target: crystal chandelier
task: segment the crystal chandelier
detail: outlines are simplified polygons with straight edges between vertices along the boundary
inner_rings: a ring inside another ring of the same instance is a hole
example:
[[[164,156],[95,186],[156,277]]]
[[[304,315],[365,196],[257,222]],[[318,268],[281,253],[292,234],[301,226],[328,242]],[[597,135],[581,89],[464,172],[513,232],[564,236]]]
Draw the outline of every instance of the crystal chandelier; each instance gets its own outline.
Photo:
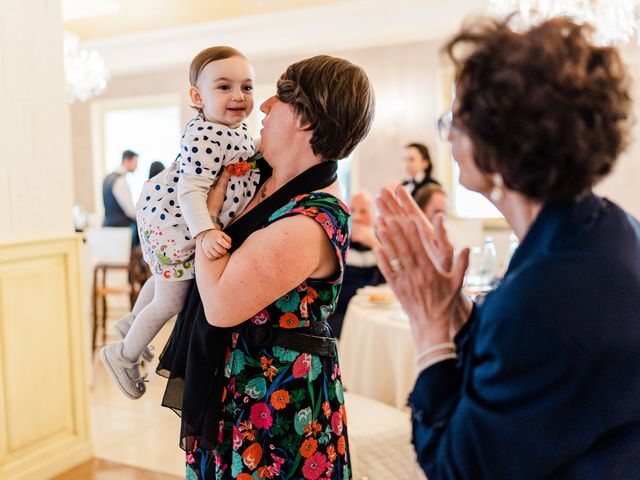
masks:
[[[635,36],[640,45],[640,0],[489,0],[489,11],[496,16],[503,17],[515,12],[520,14],[515,21],[523,27],[527,27],[547,18],[558,16],[567,16],[579,23],[589,23],[595,27],[594,40],[597,44],[606,45],[629,41]]]
[[[93,96],[98,95],[103,92],[106,87],[110,76],[104,60],[98,52],[94,50],[89,51],[80,47],[79,37],[65,30],[64,35],[64,61],[65,75],[68,98],[69,102],[71,103],[77,100],[84,102]]]

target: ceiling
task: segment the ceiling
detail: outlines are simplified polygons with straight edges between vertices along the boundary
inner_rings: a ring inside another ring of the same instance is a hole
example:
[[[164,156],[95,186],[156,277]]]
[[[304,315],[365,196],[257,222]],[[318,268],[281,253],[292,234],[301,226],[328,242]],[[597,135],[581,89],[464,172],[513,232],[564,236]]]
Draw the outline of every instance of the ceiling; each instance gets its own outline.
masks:
[[[146,71],[159,71],[181,66],[198,51],[212,45],[232,45],[253,60],[288,55],[338,54],[343,51],[432,40],[441,40],[457,29],[465,17],[486,11],[488,0],[202,0],[63,0],[64,27],[82,38],[81,44],[84,49],[97,51],[105,60],[112,75],[128,75]]]
[[[137,32],[144,32],[240,17],[295,10],[309,7],[345,3],[350,0],[171,0],[63,0],[64,27],[79,36],[82,41],[122,35]]]

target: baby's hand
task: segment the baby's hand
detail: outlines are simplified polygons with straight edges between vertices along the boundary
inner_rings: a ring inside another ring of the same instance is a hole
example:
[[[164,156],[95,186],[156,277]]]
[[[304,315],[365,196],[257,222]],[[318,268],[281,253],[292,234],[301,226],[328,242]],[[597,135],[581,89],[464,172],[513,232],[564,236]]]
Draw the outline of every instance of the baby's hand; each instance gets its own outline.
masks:
[[[220,230],[211,229],[205,232],[201,238],[201,247],[207,257],[211,260],[219,259],[220,258],[227,254],[227,249],[231,248],[231,238],[226,234]]]

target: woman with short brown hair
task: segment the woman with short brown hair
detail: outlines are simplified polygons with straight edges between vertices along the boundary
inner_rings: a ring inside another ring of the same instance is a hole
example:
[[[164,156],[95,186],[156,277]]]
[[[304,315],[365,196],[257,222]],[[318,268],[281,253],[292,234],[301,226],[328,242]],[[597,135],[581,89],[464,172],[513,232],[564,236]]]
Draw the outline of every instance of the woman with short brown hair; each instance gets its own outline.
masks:
[[[373,90],[364,71],[346,60],[320,55],[291,65],[277,83],[277,94],[261,104],[264,117],[260,148],[265,160],[259,163],[261,177],[257,193],[246,208],[225,231],[232,239],[231,253],[213,261],[205,256],[199,245],[196,252],[196,284],[160,360],[160,372],[171,375],[163,404],[182,412],[182,446],[186,450],[188,479],[234,478],[244,480],[263,478],[351,479],[344,399],[334,338],[327,327],[327,317],[334,311],[342,281],[344,261],[349,239],[349,211],[340,200],[336,160],[347,156],[368,133],[374,114]],[[217,215],[224,201],[226,176],[209,196],[210,214]]]

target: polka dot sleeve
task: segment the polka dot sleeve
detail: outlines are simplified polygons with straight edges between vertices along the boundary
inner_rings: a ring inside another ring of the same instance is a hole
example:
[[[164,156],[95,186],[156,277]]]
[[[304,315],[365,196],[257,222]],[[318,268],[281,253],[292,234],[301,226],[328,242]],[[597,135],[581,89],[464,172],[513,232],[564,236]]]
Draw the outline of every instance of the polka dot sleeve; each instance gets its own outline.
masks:
[[[180,165],[180,178],[178,182],[178,199],[182,214],[193,237],[206,230],[213,229],[213,224],[210,218],[206,203],[207,195],[211,186],[223,168],[229,161],[231,157],[227,152],[233,151],[234,147],[233,143],[234,137],[228,134],[229,128],[207,122],[197,116],[188,125],[182,138]]]

